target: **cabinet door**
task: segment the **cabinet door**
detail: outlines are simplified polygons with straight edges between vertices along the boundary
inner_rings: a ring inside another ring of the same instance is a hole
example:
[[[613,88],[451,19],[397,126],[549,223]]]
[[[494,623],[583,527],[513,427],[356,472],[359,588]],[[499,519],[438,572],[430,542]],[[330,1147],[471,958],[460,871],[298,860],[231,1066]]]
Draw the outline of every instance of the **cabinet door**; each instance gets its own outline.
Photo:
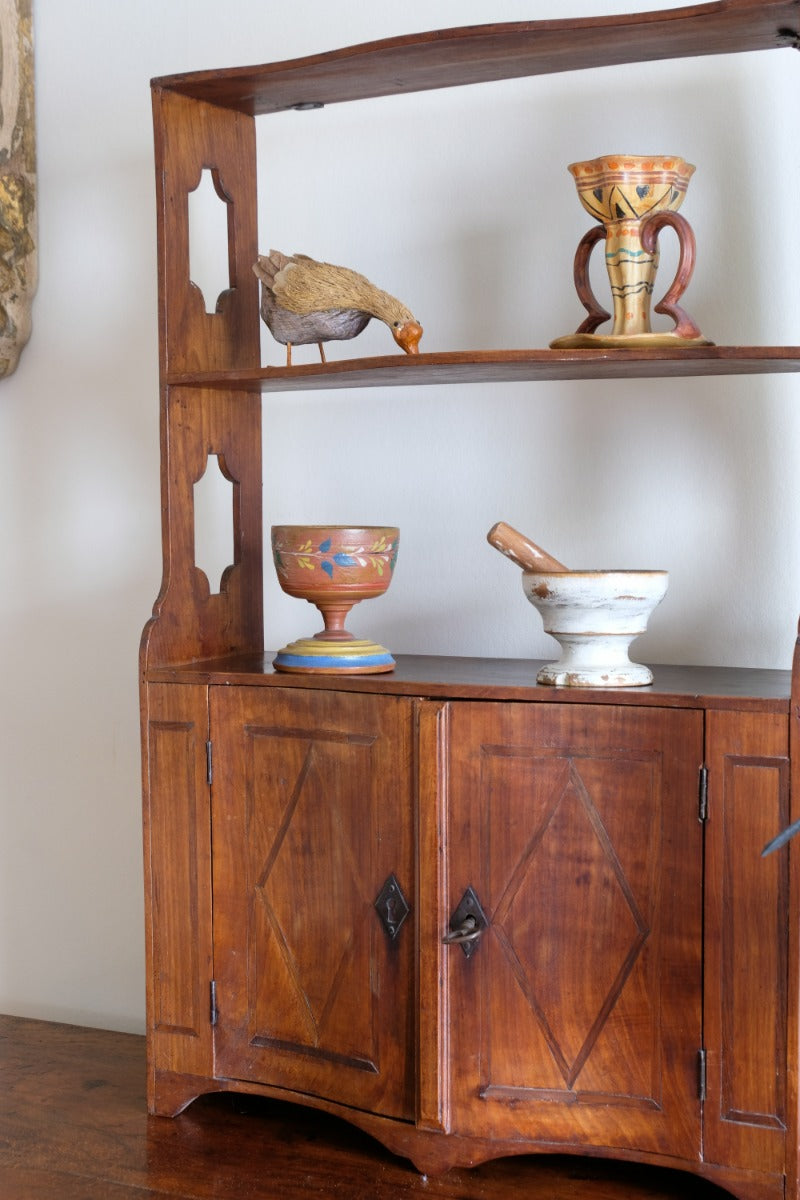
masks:
[[[690,1158],[699,1156],[698,1052],[701,1045],[702,830],[698,818],[698,770],[703,757],[701,713],[624,706],[453,704],[446,739],[446,900],[440,915],[442,935],[466,889],[473,887],[489,923],[469,958],[457,943],[447,946],[450,1128],[466,1135],[639,1149]]]
[[[706,948],[706,999],[707,1097],[704,1114],[704,1160],[779,1174],[783,1172],[788,1111],[787,1084],[788,933],[790,916],[788,855],[785,850],[764,858],[760,850],[789,820],[788,720],[781,714],[712,711],[708,717],[709,811],[707,831]]]
[[[211,724],[214,750],[213,811],[214,937],[218,1014],[215,1042],[217,1076],[256,1081],[399,1117],[413,1117],[412,920],[403,918],[402,891],[410,906],[413,898],[412,705],[403,699],[305,689],[212,687]],[[390,888],[375,906],[387,880]]]

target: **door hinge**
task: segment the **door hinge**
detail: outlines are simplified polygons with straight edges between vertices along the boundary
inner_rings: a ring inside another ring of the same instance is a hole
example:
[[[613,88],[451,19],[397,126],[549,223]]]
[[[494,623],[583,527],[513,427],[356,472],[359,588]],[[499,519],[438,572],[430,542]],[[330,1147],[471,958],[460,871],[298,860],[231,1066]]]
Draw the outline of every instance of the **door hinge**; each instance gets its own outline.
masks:
[[[707,1090],[707,1051],[702,1047],[698,1052],[698,1097],[701,1102],[706,1100]]]
[[[699,770],[698,811],[698,817],[699,821],[704,822],[708,819],[708,766],[702,765]]]
[[[213,754],[212,741],[208,740],[206,743],[206,755],[207,777],[207,783],[211,785],[213,781]]]
[[[216,1026],[218,1018],[217,996],[216,981],[211,979],[210,984],[210,1023],[212,1026]]]

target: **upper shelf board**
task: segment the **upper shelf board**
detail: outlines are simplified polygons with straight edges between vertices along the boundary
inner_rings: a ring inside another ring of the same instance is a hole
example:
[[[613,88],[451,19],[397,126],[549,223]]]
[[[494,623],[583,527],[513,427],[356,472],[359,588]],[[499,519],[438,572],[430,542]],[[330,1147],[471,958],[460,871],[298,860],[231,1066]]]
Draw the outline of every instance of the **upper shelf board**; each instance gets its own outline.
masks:
[[[800,0],[723,0],[673,9],[612,16],[484,25],[405,35],[296,59],[259,66],[195,72],[154,79],[152,86],[253,115],[410,92],[634,62],[800,46]]]
[[[707,346],[665,350],[632,351],[628,349],[559,351],[543,350],[486,351],[430,353],[413,356],[398,354],[278,367],[246,368],[215,372],[172,373],[166,381],[172,386],[223,387],[233,390],[272,392],[382,386],[407,386],[527,381],[706,376],[800,371],[800,347]]]

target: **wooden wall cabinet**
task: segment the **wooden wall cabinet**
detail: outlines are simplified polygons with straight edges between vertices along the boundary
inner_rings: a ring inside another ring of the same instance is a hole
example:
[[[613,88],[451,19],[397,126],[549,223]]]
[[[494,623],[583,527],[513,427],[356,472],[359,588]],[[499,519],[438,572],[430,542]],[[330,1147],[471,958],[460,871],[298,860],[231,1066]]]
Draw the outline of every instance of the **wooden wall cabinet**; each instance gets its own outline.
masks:
[[[763,860],[760,849],[797,811],[800,653],[791,672],[662,667],[650,688],[604,691],[537,687],[533,662],[403,657],[390,675],[338,678],[275,675],[263,648],[260,399],[263,390],[496,380],[577,379],[800,369],[798,347],[703,347],[670,351],[493,351],[384,357],[289,368],[260,367],[257,282],[250,269],[258,251],[254,117],[292,107],[646,59],[798,46],[800,11],[796,0],[724,0],[691,8],[597,19],[486,26],[405,37],[288,63],[179,76],[153,82],[157,172],[164,575],[162,589],[142,639],[141,672],[147,939],[149,1103],[152,1112],[172,1116],[203,1091],[236,1090],[286,1098],[343,1115],[428,1172],[533,1151],[608,1155],[672,1166],[712,1179],[743,1200],[798,1196],[798,938],[799,874],[794,846]],[[189,276],[188,198],[207,168],[227,205],[230,286],[211,315]],[[233,488],[233,560],[215,593],[195,562],[193,489],[214,454]]]

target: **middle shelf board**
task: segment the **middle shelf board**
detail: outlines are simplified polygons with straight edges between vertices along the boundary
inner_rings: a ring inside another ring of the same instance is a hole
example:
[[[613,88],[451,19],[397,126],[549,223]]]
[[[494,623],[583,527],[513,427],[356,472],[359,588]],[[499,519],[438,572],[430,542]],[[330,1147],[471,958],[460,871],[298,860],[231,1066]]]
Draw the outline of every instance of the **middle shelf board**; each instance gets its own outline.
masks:
[[[800,371],[800,346],[705,346],[667,350],[524,350],[424,353],[417,356],[391,355],[280,367],[241,368],[216,372],[170,373],[166,381],[169,385],[267,392],[367,387],[510,382],[708,376],[739,374],[762,374]]]

